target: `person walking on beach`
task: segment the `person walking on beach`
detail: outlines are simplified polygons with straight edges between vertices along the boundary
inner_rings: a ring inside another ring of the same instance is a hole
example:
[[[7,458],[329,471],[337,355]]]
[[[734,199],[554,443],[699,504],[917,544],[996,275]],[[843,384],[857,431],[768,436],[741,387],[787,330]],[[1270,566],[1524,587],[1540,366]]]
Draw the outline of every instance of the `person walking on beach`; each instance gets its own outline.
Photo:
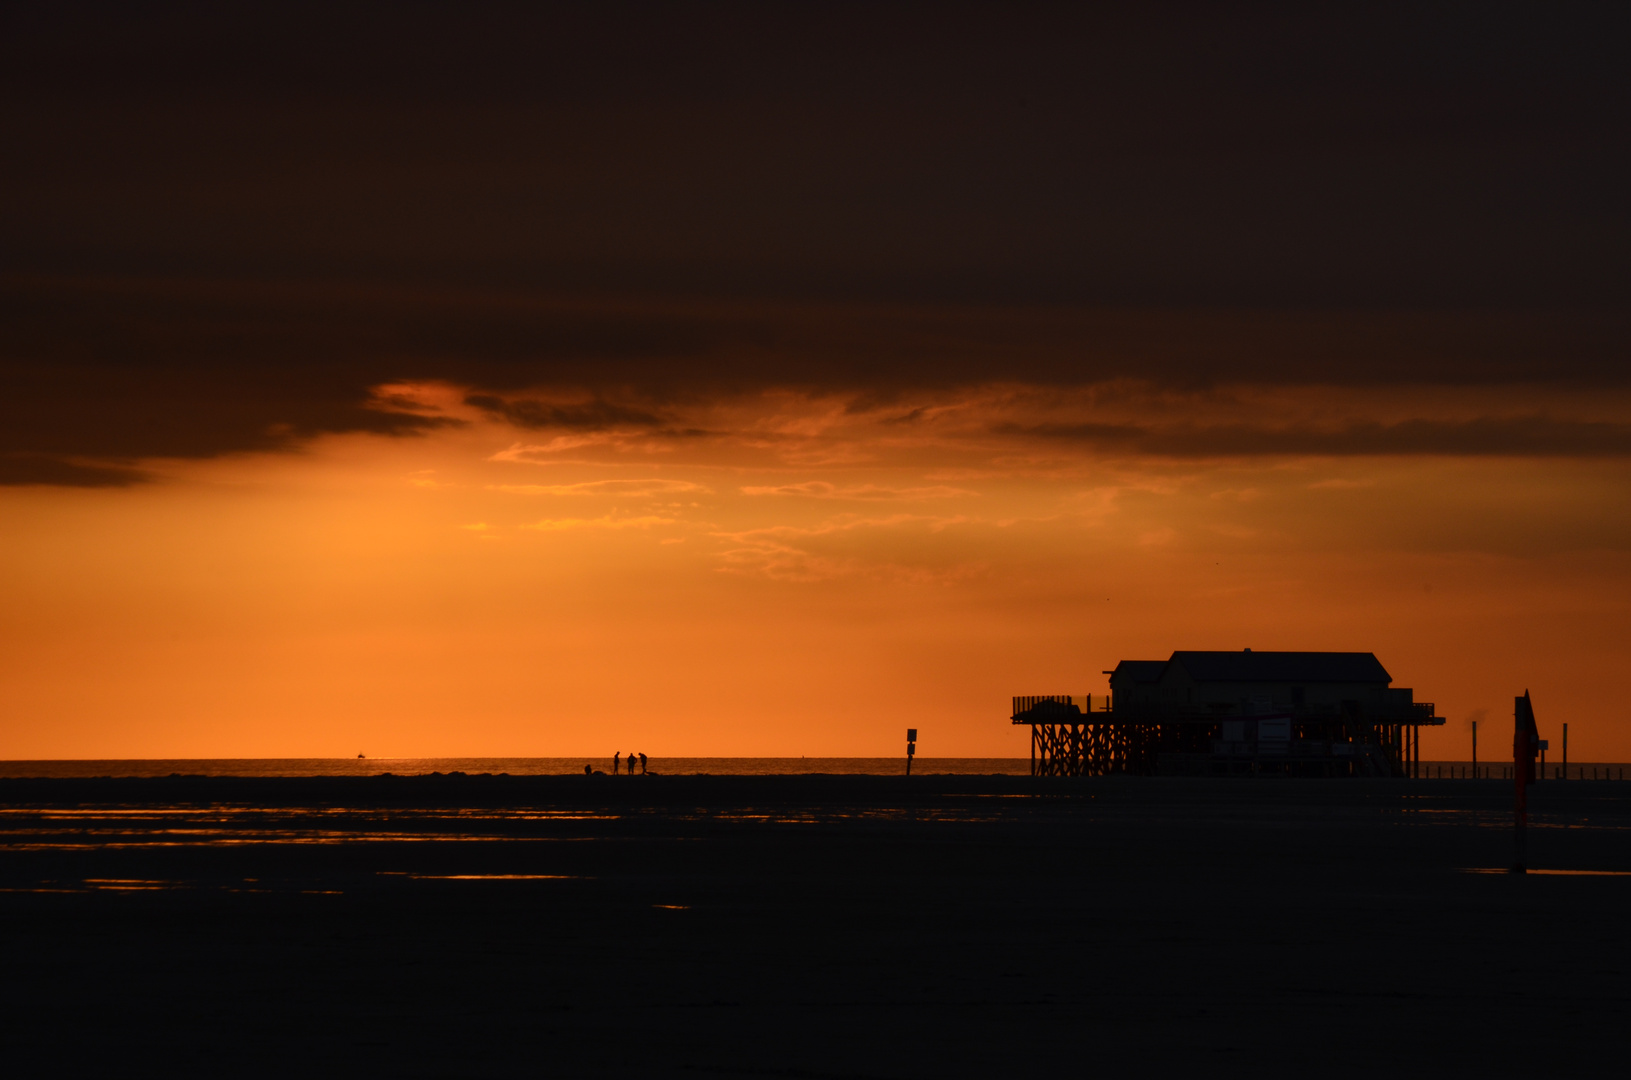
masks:
[[[644,753],[640,753],[639,756],[641,775],[645,775],[647,771],[647,767],[648,761],[647,757]]]
[[[613,766],[612,775],[618,775],[621,768],[621,758],[620,751],[614,753]]]

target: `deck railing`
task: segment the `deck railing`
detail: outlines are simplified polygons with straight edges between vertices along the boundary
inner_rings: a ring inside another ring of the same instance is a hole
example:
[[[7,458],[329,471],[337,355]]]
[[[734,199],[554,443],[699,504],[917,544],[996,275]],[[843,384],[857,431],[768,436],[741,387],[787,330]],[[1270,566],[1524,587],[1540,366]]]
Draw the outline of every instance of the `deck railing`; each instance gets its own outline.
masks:
[[[1222,711],[1203,705],[1162,702],[1126,702],[1112,709],[1110,697],[1101,698],[1099,710],[1094,711],[1092,695],[1028,695],[1013,697],[1012,719],[1017,723],[1045,722],[1062,723],[1079,722],[1218,723],[1224,720],[1253,719],[1262,715],[1288,715],[1296,722],[1356,722],[1366,724],[1402,724],[1414,726],[1442,726],[1446,721],[1437,715],[1434,702],[1416,702],[1382,706],[1378,712],[1363,708],[1357,715],[1346,713],[1341,706],[1334,704],[1269,705],[1266,712]]]
[[[1013,697],[1013,716],[1016,720],[1023,714],[1035,710],[1048,715],[1079,715],[1090,712],[1092,702],[1091,695],[1078,696],[1066,695],[1031,695]]]

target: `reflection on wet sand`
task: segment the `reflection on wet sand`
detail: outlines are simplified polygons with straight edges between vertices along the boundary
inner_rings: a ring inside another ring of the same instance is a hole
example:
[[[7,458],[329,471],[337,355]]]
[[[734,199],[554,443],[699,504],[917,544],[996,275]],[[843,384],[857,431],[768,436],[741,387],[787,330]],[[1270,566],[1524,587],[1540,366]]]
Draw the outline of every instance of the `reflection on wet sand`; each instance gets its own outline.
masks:
[[[1561,869],[1550,869],[1528,868],[1523,874],[1530,876],[1550,876],[1631,877],[1631,871],[1623,870]],[[1495,874],[1506,875],[1514,873],[1509,868],[1462,868],[1460,872],[1472,874]]]
[[[620,864],[612,853],[624,847],[722,842],[740,833],[810,837],[819,843],[841,838],[1024,836],[1038,830],[1085,837],[1131,829],[1270,836],[1312,813],[1330,829],[1362,829],[1388,847],[1445,830],[1491,835],[1511,827],[1498,791],[1465,784],[1128,783],[1123,780],[1053,784],[1025,778],[914,778],[909,785],[874,777],[667,778],[648,784],[587,787],[565,778],[456,783],[421,776],[381,784],[377,779],[265,780],[11,781],[29,797],[0,806],[0,889],[11,892],[216,892],[327,895],[404,887],[407,882],[592,882],[610,880],[599,868],[610,858],[614,877],[643,873],[641,863]],[[1606,837],[1631,828],[1627,816],[1593,794],[1587,803],[1535,812],[1535,829]],[[1577,861],[1571,875],[1622,876],[1628,872]],[[49,802],[58,791],[74,801]]]
[[[658,817],[665,823],[709,824],[816,825],[852,822],[903,823],[976,823],[1000,821],[1001,812],[972,806],[940,808],[901,807],[784,809],[735,808],[625,813],[527,808],[393,808],[385,812],[333,807],[214,806],[210,807],[106,807],[0,808],[0,845],[10,851],[276,845],[334,845],[380,843],[557,842],[595,840],[600,836],[571,830],[538,831],[530,826],[631,823]]]
[[[266,845],[331,845],[381,843],[511,842],[586,839],[591,837],[516,833],[514,826],[535,823],[604,822],[618,820],[616,814],[530,809],[500,811],[492,808],[359,810],[340,807],[213,806],[209,807],[106,807],[0,808],[0,846],[9,851],[186,847],[224,847]],[[476,823],[505,823],[511,830],[481,831]]]

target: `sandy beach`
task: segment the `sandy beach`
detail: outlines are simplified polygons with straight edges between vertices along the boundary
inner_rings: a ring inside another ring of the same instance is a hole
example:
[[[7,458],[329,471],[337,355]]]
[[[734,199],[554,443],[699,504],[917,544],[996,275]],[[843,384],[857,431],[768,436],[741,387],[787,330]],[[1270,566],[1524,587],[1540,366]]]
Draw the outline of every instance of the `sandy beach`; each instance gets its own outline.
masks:
[[[65,1071],[266,1075],[302,1072],[432,1076],[1047,1076],[1093,1068],[1368,1074],[1397,1068],[1504,1074],[1619,1062],[1630,930],[1622,916],[1631,897],[1631,787],[1611,782],[1540,785],[1532,805],[1531,876],[1502,874],[1510,861],[1509,786],[1496,782],[1285,781],[1108,779],[1042,782],[1026,777],[444,777],[13,780],[0,783],[0,879],[12,1052],[51,1053]]]

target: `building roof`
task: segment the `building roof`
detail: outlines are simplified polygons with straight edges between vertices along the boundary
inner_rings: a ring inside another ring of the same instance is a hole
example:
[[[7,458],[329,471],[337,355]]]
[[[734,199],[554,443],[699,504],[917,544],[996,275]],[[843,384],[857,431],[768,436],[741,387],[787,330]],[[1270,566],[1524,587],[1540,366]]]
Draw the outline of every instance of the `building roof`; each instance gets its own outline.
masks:
[[[1246,650],[1241,652],[1175,651],[1168,663],[1178,665],[1196,682],[1319,683],[1391,683],[1391,677],[1372,652],[1256,652]],[[1152,663],[1147,661],[1133,661],[1138,664]]]
[[[1119,662],[1113,672],[1108,672],[1114,677],[1130,677],[1134,683],[1154,683],[1159,682],[1168,664],[1167,660],[1124,660]]]

